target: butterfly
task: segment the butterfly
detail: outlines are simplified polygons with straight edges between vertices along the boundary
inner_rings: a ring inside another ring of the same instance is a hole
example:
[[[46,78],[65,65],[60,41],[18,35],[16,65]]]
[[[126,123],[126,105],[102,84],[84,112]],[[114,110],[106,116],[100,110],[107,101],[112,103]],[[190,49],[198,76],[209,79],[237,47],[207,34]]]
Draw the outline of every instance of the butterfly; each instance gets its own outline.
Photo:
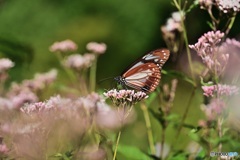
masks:
[[[142,91],[146,93],[150,93],[154,91],[157,87],[160,81],[161,77],[161,70],[163,66],[168,59],[170,55],[170,51],[167,49],[162,48],[164,49],[160,49],[154,50],[148,53],[140,58],[131,65],[119,76],[114,78],[119,84],[125,87],[129,87],[134,89],[138,91]]]

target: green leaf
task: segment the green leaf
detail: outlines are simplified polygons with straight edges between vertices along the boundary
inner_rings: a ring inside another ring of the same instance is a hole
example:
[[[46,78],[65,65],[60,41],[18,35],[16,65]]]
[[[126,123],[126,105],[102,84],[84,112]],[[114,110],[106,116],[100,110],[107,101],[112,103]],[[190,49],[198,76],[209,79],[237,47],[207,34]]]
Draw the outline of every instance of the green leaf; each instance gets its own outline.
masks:
[[[201,148],[200,152],[197,153],[199,154],[197,154],[195,159],[198,160],[202,160],[206,158],[206,151],[202,149]]]
[[[181,79],[193,85],[194,86],[195,86],[195,82],[190,78],[182,73],[177,71],[171,70],[170,71],[162,70],[162,74],[163,74],[176,78]]]
[[[147,154],[143,152],[139,149],[137,147],[125,145],[119,145],[118,148],[118,152],[124,155],[127,159],[136,160],[151,160],[151,159]]]
[[[193,140],[197,142],[199,142],[201,138],[200,139],[199,135],[194,132],[189,132],[188,136]]]

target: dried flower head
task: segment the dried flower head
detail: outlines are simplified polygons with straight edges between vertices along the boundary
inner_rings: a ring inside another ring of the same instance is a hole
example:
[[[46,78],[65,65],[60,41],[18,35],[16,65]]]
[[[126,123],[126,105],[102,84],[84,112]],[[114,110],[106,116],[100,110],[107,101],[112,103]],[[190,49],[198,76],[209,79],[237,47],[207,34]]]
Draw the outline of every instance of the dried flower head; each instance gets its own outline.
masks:
[[[106,44],[104,43],[90,42],[89,42],[86,47],[88,50],[93,52],[97,54],[101,54],[105,53],[105,52],[107,48]]]
[[[240,10],[240,0],[216,0],[216,6],[224,13],[235,12],[239,12]]]
[[[133,90],[121,90],[111,89],[113,90],[109,90],[109,91],[104,93],[104,94],[106,97],[111,99],[116,106],[124,106],[128,105],[126,106],[131,106],[142,100],[147,98],[148,97],[146,93],[141,91],[136,92]]]
[[[202,86],[203,92],[204,90],[204,95],[208,97],[212,97],[214,96],[214,92],[215,93],[220,96],[230,96],[238,93],[239,89],[237,86],[222,84],[216,84],[218,85],[206,86]]]
[[[173,54],[173,59],[176,59],[177,55],[176,53],[179,51],[180,47],[179,38],[181,37],[183,30],[182,25],[182,21],[184,21],[185,15],[185,13],[183,12],[173,12],[170,18],[168,18],[166,24],[162,26],[161,25],[161,30],[164,40],[167,45],[167,47],[171,49],[171,51]]]
[[[14,65],[14,61],[13,63],[10,59],[6,58],[1,58],[0,61],[0,73],[5,71],[13,67]]]
[[[213,0],[198,0],[199,4],[202,9],[207,9],[211,7],[213,3]]]
[[[56,42],[52,45],[50,46],[49,50],[52,52],[69,52],[76,51],[78,47],[72,40],[66,39],[68,40],[60,41],[61,42]]]
[[[79,54],[74,54],[69,56],[68,56],[66,60],[64,61],[64,65],[69,68],[71,68],[79,71],[80,70],[85,69],[90,67],[95,59],[95,56],[92,54],[84,54],[83,56]]]
[[[181,24],[182,16],[183,13],[179,12],[174,12],[173,14],[172,12],[172,17],[168,19],[166,25],[161,28],[162,32],[166,34],[168,33],[166,32],[172,32],[177,31],[181,32],[182,30]]]

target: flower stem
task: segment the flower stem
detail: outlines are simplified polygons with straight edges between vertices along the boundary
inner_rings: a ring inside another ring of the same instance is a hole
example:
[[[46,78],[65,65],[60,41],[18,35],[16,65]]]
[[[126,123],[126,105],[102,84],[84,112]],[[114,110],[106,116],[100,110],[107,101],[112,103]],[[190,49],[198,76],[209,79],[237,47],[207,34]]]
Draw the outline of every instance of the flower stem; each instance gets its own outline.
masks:
[[[64,66],[61,64],[61,63],[63,59],[63,55],[62,57],[61,52],[57,52],[59,53],[56,53],[56,56],[60,64],[64,70],[71,82],[74,87],[77,82],[77,80],[74,74]]]
[[[180,125],[177,132],[176,137],[176,142],[178,140],[180,133],[184,124],[184,122],[188,114],[191,104],[192,101],[196,91],[197,87],[194,87],[192,91],[189,99],[185,110],[183,116],[181,120]]]
[[[222,138],[223,135],[222,130],[222,124],[223,120],[220,116],[217,121],[217,127],[218,135],[219,137],[217,138]],[[218,149],[219,154],[222,150],[222,143],[219,143],[218,148]]]
[[[121,135],[121,131],[119,131],[117,138],[116,144],[114,152],[113,159],[114,160],[116,159],[117,151],[119,143],[119,142]]]
[[[189,65],[191,76],[194,81],[194,87],[195,85],[195,78],[193,72],[193,66],[192,62],[191,53],[189,47],[188,39],[187,36],[187,32],[186,27],[184,23],[184,19],[185,19],[186,12],[184,12],[184,7],[183,10],[180,3],[182,2],[180,1],[177,2],[176,0],[173,0],[173,2],[176,7],[181,14],[181,24],[183,31],[183,38],[184,40],[187,53],[187,54]]]
[[[230,21],[227,26],[225,33],[225,35],[229,35],[228,34],[232,27],[235,21],[236,15],[234,15],[230,20]]]
[[[146,105],[143,103],[140,104],[140,105],[143,112],[146,125],[148,138],[150,149],[152,155],[155,155],[156,153],[154,144],[153,135],[152,131],[151,124],[148,111]]]
[[[90,91],[95,91],[96,81],[96,77],[97,63],[97,55],[96,58],[92,65],[90,69]]]

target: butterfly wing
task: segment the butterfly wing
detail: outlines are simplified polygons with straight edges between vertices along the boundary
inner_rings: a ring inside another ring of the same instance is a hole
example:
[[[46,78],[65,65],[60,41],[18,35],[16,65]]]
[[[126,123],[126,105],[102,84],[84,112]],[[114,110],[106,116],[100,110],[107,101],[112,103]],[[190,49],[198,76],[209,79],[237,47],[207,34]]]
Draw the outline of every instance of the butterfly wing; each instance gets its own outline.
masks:
[[[161,78],[161,69],[164,64],[168,59],[170,54],[169,50],[165,49],[157,49],[147,54],[131,65],[121,76],[124,81],[125,85],[137,90],[142,91],[149,93],[155,90],[159,83]]]

